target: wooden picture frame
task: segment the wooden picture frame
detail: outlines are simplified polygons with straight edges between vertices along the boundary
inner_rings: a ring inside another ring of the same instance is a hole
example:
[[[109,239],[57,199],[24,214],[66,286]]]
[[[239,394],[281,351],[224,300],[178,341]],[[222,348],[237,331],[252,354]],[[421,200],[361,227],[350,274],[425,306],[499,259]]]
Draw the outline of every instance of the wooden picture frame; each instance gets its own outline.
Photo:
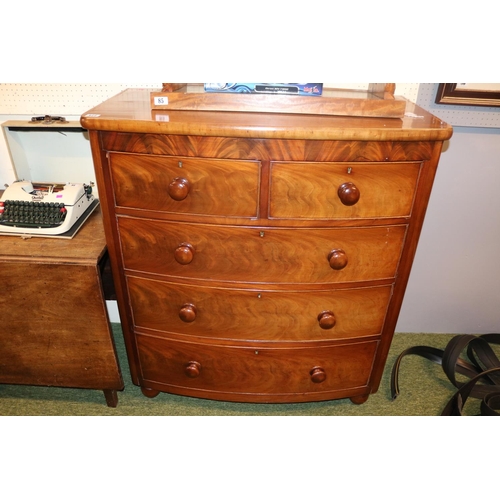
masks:
[[[500,83],[479,84],[457,83],[440,83],[437,92],[435,102],[438,104],[478,106],[500,107]]]

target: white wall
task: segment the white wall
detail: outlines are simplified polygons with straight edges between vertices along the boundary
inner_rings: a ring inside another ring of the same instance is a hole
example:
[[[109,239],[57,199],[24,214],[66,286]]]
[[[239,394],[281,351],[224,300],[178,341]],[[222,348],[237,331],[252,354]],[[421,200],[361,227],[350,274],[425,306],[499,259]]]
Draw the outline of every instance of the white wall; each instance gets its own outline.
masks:
[[[453,137],[445,144],[410,280],[397,327],[399,332],[476,333],[500,331],[500,199],[498,195],[500,185],[500,111],[492,108],[477,108],[435,105],[433,101],[438,84],[398,83],[395,94],[401,95],[429,110],[455,127]],[[78,119],[78,115],[127,87],[157,87],[161,84],[0,84],[0,122],[23,117],[28,119],[35,114],[61,114],[69,119]],[[0,136],[0,186],[13,180],[15,176],[3,136]],[[115,303],[108,303],[111,321],[119,321]]]
[[[477,333],[500,332],[500,200],[500,108],[484,107],[439,105],[434,102],[438,84],[420,84],[416,103],[455,127],[452,138],[445,143],[407,290],[396,330],[402,332]]]
[[[500,129],[454,127],[453,135],[442,154],[422,233],[397,328],[401,332],[487,333],[500,332]]]

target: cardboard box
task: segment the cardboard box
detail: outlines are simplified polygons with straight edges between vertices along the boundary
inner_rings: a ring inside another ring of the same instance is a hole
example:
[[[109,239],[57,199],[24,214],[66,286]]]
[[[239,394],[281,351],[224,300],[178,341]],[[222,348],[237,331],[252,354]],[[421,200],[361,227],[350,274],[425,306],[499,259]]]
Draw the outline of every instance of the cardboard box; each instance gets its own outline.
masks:
[[[320,96],[322,92],[323,83],[204,83],[204,90],[207,92],[234,93],[254,93],[277,94],[297,95],[306,96]]]

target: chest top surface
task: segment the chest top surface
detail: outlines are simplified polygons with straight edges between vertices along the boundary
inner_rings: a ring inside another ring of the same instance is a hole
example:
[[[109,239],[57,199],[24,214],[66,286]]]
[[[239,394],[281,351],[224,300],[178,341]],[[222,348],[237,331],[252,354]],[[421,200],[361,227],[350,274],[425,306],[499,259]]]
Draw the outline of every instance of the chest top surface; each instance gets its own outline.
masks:
[[[160,110],[151,108],[150,99],[150,89],[128,89],[83,114],[81,118],[81,125],[88,130],[141,133],[253,138],[324,140],[405,141],[447,140],[452,134],[453,127],[407,100],[406,111],[404,118],[377,118],[281,113],[200,111],[182,110]]]

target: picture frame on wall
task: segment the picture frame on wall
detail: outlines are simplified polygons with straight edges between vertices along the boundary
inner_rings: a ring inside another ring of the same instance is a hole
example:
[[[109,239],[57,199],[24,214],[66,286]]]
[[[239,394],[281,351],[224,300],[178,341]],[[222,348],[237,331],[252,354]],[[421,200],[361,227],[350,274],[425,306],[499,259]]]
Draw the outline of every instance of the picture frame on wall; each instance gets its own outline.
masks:
[[[477,106],[500,107],[500,83],[440,83],[437,92],[435,102],[439,104]]]

